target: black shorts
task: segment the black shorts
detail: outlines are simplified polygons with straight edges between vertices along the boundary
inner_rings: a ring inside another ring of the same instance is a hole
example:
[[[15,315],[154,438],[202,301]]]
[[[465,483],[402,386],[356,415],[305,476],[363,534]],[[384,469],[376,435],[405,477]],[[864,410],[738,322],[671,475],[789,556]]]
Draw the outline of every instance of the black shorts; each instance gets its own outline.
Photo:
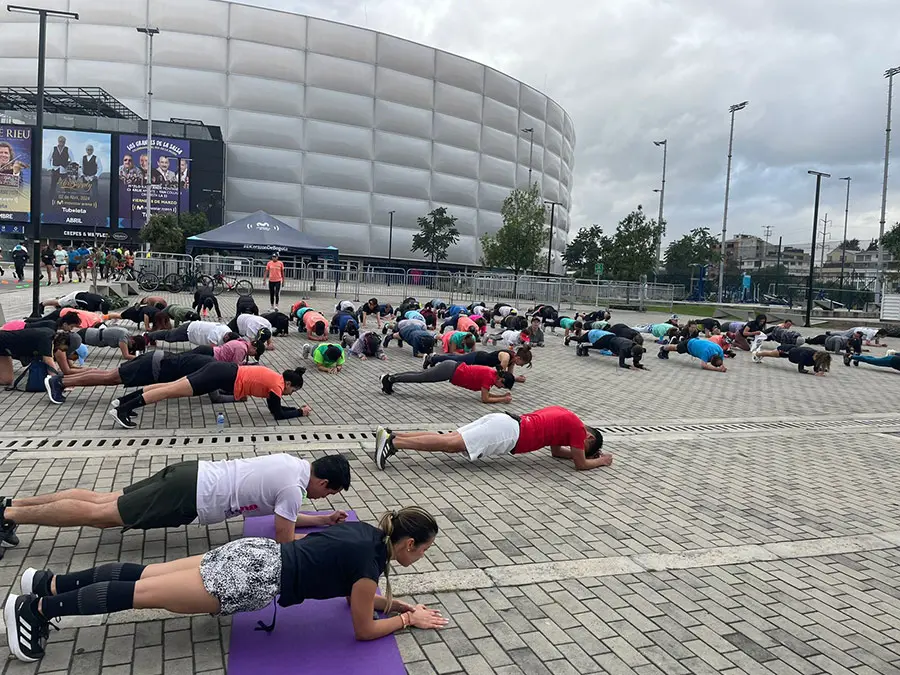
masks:
[[[684,354],[688,353],[688,340],[682,340],[677,343],[677,347],[676,352],[679,354]]]
[[[126,387],[139,387],[154,384],[156,381],[153,375],[153,368],[152,359],[154,352],[150,352],[146,354],[126,362],[119,366],[118,371],[122,384]]]
[[[152,476],[125,488],[122,495],[117,502],[117,507],[125,529],[147,529],[173,527],[179,527],[190,523],[197,519],[197,506],[196,499],[198,472],[198,461],[186,461],[166,467]]]
[[[213,361],[197,371],[187,375],[194,397],[220,390],[227,393],[232,393],[239,367],[237,363]]]

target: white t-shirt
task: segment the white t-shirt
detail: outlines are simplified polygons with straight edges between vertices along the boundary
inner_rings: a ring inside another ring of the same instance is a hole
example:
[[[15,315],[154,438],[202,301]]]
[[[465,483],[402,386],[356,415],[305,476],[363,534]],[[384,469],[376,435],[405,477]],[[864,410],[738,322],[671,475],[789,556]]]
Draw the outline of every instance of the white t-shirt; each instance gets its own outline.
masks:
[[[64,250],[54,250],[54,258],[55,264],[60,265],[68,263],[68,253]]]
[[[353,302],[345,300],[340,302],[339,307],[340,311],[346,311],[355,312],[356,308]]]
[[[217,323],[201,321],[191,321],[187,330],[189,342],[195,345],[202,346],[206,346],[210,345],[217,346],[223,344],[222,340],[227,333],[231,332],[227,325]]]
[[[501,306],[498,311],[499,316],[504,317],[504,318],[511,314],[514,310],[514,308],[510,306]]]
[[[863,327],[856,327],[852,331],[862,333],[863,337],[866,341],[870,341],[874,339],[879,329],[875,328]]]
[[[58,298],[59,306],[62,307],[77,307],[77,301],[76,296],[80,291],[74,291],[70,293],[65,295]]]
[[[250,516],[265,516],[274,514],[295,522],[305,496],[311,473],[310,462],[287,454],[276,454],[254,458],[219,461],[200,461],[198,465],[197,496],[198,524],[217,523],[239,515]]]
[[[514,330],[507,330],[502,333],[501,339],[510,347],[514,347],[522,344],[521,332]]]
[[[272,324],[266,319],[260,316],[251,314],[242,314],[237,317],[237,323],[238,331],[242,337],[255,338],[259,331],[264,328],[272,331]]]

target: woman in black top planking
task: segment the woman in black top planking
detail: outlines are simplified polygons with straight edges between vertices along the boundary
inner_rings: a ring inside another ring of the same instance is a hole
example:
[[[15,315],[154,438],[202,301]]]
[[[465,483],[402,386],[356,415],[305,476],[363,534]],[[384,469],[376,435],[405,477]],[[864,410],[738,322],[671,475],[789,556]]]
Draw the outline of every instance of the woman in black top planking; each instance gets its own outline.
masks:
[[[27,569],[21,579],[22,595],[10,594],[3,609],[10,649],[18,659],[31,662],[43,657],[51,619],[62,616],[100,614],[127,610],[157,608],[183,614],[205,613],[226,615],[265,608],[278,594],[280,606],[298,605],[306,599],[349,598],[354,631],[357,640],[374,640],[410,626],[426,629],[440,628],[448,624],[438,611],[393,600],[389,576],[391,560],[406,567],[423,557],[439,531],[435,519],[419,507],[408,507],[384,515],[377,528],[365,523],[342,523],[284,544],[263,538],[242,538],[200,555],[159,564],[112,563],[77,573],[54,575],[50,570]],[[377,596],[377,580],[384,574],[387,596]],[[374,610],[397,615],[382,619],[374,619]]]

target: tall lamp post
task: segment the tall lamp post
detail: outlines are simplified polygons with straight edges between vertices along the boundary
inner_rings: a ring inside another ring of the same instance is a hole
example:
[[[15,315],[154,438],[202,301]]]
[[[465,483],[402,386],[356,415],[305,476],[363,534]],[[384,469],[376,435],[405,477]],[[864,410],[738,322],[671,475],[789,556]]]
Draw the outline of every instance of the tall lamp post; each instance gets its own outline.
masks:
[[[530,133],[530,141],[529,166],[528,173],[528,190],[531,186],[533,163],[533,157],[534,135],[534,127],[529,128],[524,128],[520,130],[524,133]]]
[[[885,140],[885,145],[881,210],[879,235],[876,286],[876,302],[880,303],[883,290],[884,262],[882,241],[883,241],[886,218],[886,207],[888,184],[892,106],[893,76],[900,73],[900,67],[895,67],[885,71],[884,76],[889,80],[888,91],[887,118]]]
[[[393,217],[396,210],[389,210],[389,217],[390,218],[389,225],[389,247],[388,264],[390,265],[392,258],[392,239],[393,221]]]
[[[548,200],[544,200],[543,204],[551,206],[550,223],[550,234],[548,242],[548,253],[546,274],[549,276],[551,272],[551,263],[552,255],[553,237],[554,223],[555,205],[562,205],[558,202]]]
[[[830,174],[809,170],[808,174],[816,176],[816,186],[814,207],[812,237],[812,245],[810,259],[809,275],[807,282],[807,298],[805,318],[805,326],[809,328],[813,301],[813,282],[815,258],[815,253],[817,241],[817,229],[821,182],[822,178],[831,178]]]
[[[743,109],[748,105],[749,101],[744,101],[740,103],[730,106],[729,110],[731,115],[729,142],[727,161],[726,183],[725,196],[721,242],[721,256],[719,266],[719,280],[718,287],[717,302],[721,303],[723,298],[725,267],[725,260],[728,206],[730,191],[730,184],[732,157],[734,129],[734,113]]]
[[[37,93],[35,127],[32,137],[31,193],[30,208],[30,223],[33,240],[32,258],[33,262],[32,316],[38,316],[42,314],[40,307],[40,289],[41,267],[40,251],[41,239],[41,189],[43,144],[46,47],[46,28],[48,16],[79,20],[79,14],[50,9],[13,5],[8,5],[6,10],[16,13],[36,14],[39,18],[38,68],[37,77]]]
[[[663,210],[665,189],[666,177],[667,151],[667,138],[653,143],[658,147],[663,146],[663,160],[661,186],[659,190],[659,202],[658,225],[663,225]],[[663,232],[661,232],[658,238],[657,247],[657,269],[662,255],[661,250],[662,236]]]
[[[147,150],[148,168],[146,198],[146,211],[145,224],[149,222],[151,216],[152,174],[153,169],[152,164],[152,96],[153,38],[160,32],[158,28],[148,26],[135,28],[137,31],[146,35],[148,39],[148,67],[147,90],[148,101],[147,118]]]
[[[847,181],[846,199],[845,206],[845,214],[842,243],[841,266],[839,286],[840,290],[843,290],[845,263],[848,221],[849,207],[850,186],[852,178],[848,176],[839,179],[843,181]]]

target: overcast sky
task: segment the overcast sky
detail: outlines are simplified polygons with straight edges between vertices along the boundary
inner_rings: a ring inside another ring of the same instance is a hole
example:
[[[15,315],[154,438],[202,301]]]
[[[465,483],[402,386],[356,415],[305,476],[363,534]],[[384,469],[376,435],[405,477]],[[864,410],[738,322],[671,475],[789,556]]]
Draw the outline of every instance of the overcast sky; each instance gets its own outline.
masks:
[[[558,101],[573,118],[577,135],[573,223],[577,227],[598,223],[610,232],[617,221],[640,202],[652,215],[657,213],[662,154],[651,140],[669,139],[665,211],[671,238],[700,225],[721,232],[729,122],[728,106],[748,99],[751,105],[737,113],[728,233],[760,234],[766,224],[788,244],[810,240],[815,179],[807,173],[808,168],[832,173],[833,179],[824,181],[820,217],[833,218],[836,244],[842,230],[846,183],[837,178],[853,176],[848,237],[870,238],[878,234],[887,90],[884,69],[900,65],[900,1],[888,0],[490,0],[250,0],[252,4],[290,10],[375,29],[444,49],[492,66],[535,87]],[[888,225],[900,219],[900,165],[898,161],[889,184]]]

